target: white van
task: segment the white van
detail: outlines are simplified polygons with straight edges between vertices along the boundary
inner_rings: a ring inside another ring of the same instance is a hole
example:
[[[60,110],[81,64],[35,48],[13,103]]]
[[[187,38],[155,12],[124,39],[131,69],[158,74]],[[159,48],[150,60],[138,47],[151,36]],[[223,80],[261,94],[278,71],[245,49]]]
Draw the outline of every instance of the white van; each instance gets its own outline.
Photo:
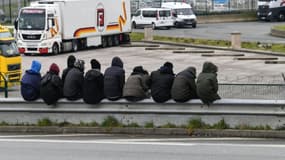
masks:
[[[135,28],[144,26],[148,25],[152,25],[153,30],[154,29],[160,27],[165,27],[168,29],[170,29],[174,24],[174,20],[171,13],[171,9],[163,8],[144,8],[142,9],[138,9],[132,18],[132,27]]]
[[[191,5],[183,2],[164,2],[166,3],[162,3],[162,8],[165,8],[172,9],[172,13],[175,18],[175,20],[174,24],[176,27],[180,27],[188,25],[190,25],[194,28],[196,28],[197,24],[197,18],[192,9]]]

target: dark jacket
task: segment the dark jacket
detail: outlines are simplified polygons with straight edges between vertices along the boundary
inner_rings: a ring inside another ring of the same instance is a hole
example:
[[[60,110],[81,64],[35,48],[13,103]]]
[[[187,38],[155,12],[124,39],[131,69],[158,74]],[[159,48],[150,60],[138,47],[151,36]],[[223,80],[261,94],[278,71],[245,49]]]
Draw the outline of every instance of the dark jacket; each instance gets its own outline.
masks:
[[[62,81],[64,84],[66,76],[69,71],[74,67],[74,60],[68,59],[67,64],[67,68],[64,69],[62,73]]]
[[[41,65],[39,62],[33,61],[31,69],[26,71],[23,77],[22,76],[21,85],[21,94],[23,98],[27,101],[32,101],[38,99],[40,96],[40,87],[41,77],[40,73]]]
[[[148,82],[150,78],[150,76],[146,74],[142,74],[136,73],[133,72],[129,77],[127,80],[126,84],[125,84],[123,92],[123,96],[128,100],[133,101],[141,100],[149,97],[149,91],[148,93],[149,87]]]
[[[217,92],[218,92],[218,88],[217,71],[217,66],[210,62],[205,62],[203,66],[203,70],[202,71],[199,75],[197,79],[197,92],[198,96],[202,101],[204,103],[208,105],[212,103],[214,101],[218,99],[220,99],[220,97]]]
[[[174,100],[178,102],[185,102],[191,99],[197,98],[196,84],[195,82],[196,74],[196,70],[194,67],[190,67],[185,70],[177,74],[177,75],[174,80],[171,91],[171,95]]]
[[[74,67],[67,73],[63,89],[63,93],[64,97],[65,97],[69,100],[76,100],[82,98],[82,91],[84,79],[84,72],[82,71],[78,68]]]
[[[63,85],[62,81],[59,76],[52,72],[47,72],[47,74],[42,78],[41,82],[40,93],[41,97],[44,101],[45,103],[49,105],[54,104],[62,97],[62,93]]]
[[[151,95],[154,101],[160,103],[166,102],[167,100],[171,99],[171,89],[174,78],[174,75],[172,69],[164,66],[163,65],[160,69],[151,73]]]
[[[84,78],[83,93],[83,99],[85,103],[90,104],[96,104],[100,102],[104,97],[104,79],[103,75],[100,71],[93,69],[91,69],[86,73]]]
[[[104,91],[105,97],[109,99],[110,100],[116,100],[122,97],[124,84],[125,84],[125,72],[123,68],[123,63],[120,58],[116,57],[112,59],[112,66],[106,69],[104,76]]]

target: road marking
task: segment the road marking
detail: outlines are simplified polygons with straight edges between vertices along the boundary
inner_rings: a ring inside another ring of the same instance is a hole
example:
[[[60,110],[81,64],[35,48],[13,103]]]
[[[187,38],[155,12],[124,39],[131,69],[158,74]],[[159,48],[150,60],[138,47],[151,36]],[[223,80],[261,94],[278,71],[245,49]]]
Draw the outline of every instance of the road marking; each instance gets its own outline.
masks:
[[[196,142],[196,143],[176,142],[150,142],[136,141],[138,142],[132,141],[128,141],[127,139],[124,141],[117,141],[116,139],[106,140],[83,140],[85,141],[79,140],[54,140],[34,139],[0,139],[0,142],[9,142],[28,143],[58,143],[65,144],[63,143],[83,144],[105,144],[124,145],[150,145],[169,146],[204,146],[215,147],[219,146],[226,147],[236,147],[255,148],[285,148],[285,144],[238,144],[220,143],[216,144],[212,143],[200,143]]]

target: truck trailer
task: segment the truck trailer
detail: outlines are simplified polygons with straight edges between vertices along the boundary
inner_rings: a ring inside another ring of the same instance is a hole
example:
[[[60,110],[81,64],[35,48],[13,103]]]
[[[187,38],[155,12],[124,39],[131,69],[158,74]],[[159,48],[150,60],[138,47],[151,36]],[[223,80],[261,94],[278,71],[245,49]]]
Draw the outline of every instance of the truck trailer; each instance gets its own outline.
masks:
[[[84,49],[91,46],[100,46],[105,47],[118,45],[129,41],[129,34],[131,31],[131,21],[130,0],[39,0],[41,1],[31,2],[30,6],[21,8],[14,25],[16,38],[19,52],[23,54],[46,54],[50,53],[55,54],[68,51],[76,51],[80,49]]]
[[[257,15],[259,20],[265,20],[270,21],[275,20],[284,21],[285,19],[285,0],[258,0],[258,6]]]

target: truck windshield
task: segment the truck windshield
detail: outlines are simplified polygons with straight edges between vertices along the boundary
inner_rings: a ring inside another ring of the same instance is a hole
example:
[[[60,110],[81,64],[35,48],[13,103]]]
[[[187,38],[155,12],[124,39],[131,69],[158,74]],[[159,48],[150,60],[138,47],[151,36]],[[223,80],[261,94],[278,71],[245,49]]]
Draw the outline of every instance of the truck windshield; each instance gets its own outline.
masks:
[[[193,13],[192,9],[190,8],[183,8],[179,9],[174,9],[175,13],[178,15],[192,15]]]
[[[19,54],[18,50],[16,46],[16,43],[15,42],[12,42],[8,43],[0,43],[0,55],[5,56],[3,57],[8,57],[19,56]]]
[[[20,14],[18,22],[19,24],[19,29],[22,30],[44,30],[46,25],[45,22],[45,10],[43,9],[23,9]]]
[[[8,38],[12,37],[11,33],[9,32],[0,32],[0,38]]]

